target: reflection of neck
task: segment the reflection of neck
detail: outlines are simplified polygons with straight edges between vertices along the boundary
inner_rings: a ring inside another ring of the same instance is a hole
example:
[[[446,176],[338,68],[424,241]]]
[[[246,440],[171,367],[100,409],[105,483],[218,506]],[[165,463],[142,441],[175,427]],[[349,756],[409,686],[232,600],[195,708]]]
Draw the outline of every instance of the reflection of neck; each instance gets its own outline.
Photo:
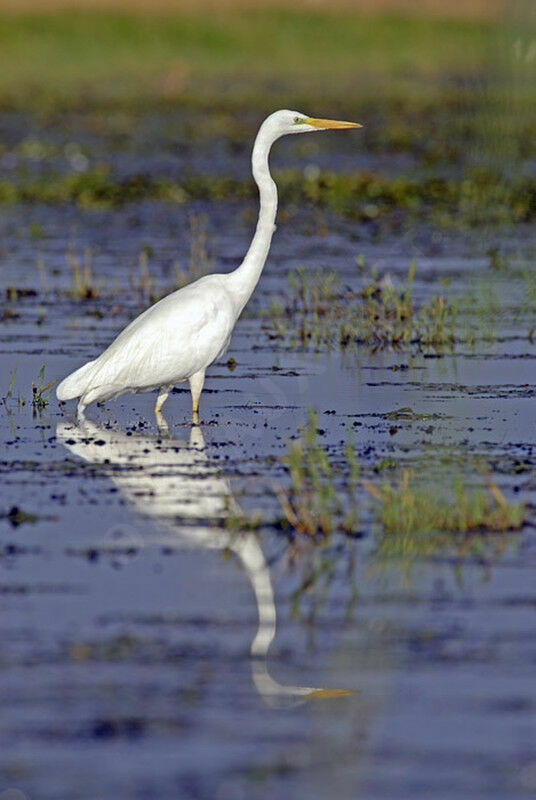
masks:
[[[270,703],[293,700],[298,702],[302,699],[326,696],[335,696],[348,693],[340,690],[324,690],[303,686],[284,685],[273,679],[269,673],[266,661],[269,648],[275,636],[276,628],[276,608],[269,569],[257,537],[251,533],[233,542],[232,549],[240,559],[251,583],[255,596],[258,612],[258,629],[250,648],[252,679],[258,692]]]
[[[233,543],[233,549],[239,557],[251,583],[255,596],[258,611],[259,625],[250,649],[251,655],[255,657],[266,656],[271,643],[274,639],[276,627],[276,611],[269,569],[257,538],[251,533]]]
[[[258,612],[258,629],[250,648],[252,676],[253,681],[258,692],[267,700],[276,700],[284,696],[291,697],[304,697],[315,691],[311,687],[305,687],[285,686],[274,680],[269,674],[266,661],[269,648],[275,636],[276,628],[276,610],[274,596],[269,569],[257,538],[254,534],[250,533],[233,543],[233,549],[240,559],[251,583],[255,596]]]

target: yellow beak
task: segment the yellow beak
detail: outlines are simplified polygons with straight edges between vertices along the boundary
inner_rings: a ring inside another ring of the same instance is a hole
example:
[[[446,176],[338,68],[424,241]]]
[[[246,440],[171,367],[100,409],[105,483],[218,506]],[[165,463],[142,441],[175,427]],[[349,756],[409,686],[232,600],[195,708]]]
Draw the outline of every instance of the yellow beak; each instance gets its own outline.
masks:
[[[305,120],[306,124],[310,125],[320,130],[329,129],[338,129],[359,128],[364,127],[360,124],[351,122],[334,120],[311,118],[306,118]]]

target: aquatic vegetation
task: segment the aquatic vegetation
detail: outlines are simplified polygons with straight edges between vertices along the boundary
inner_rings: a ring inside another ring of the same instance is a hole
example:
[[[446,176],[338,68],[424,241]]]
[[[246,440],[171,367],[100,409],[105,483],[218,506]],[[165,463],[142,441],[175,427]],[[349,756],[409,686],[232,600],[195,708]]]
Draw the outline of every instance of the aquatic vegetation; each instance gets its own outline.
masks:
[[[37,296],[37,291],[31,288],[11,286],[7,286],[5,290],[7,300],[13,302],[18,300],[22,298],[35,297]]]
[[[13,389],[17,371],[17,366],[12,371],[9,384],[8,389],[6,393],[2,399],[3,404],[7,407],[8,401],[13,397]]]
[[[252,181],[240,181],[220,176],[185,177],[181,183],[144,174],[134,174],[125,178],[116,178],[108,167],[98,167],[81,173],[49,173],[37,179],[19,178],[0,178],[0,204],[30,203],[43,203],[53,205],[72,203],[84,209],[96,209],[119,208],[127,204],[148,200],[180,204],[189,199],[223,200],[231,197],[254,198],[256,189]]]
[[[410,407],[402,407],[386,413],[383,415],[386,419],[395,420],[420,420],[437,419],[440,415],[432,413],[420,412],[416,412]]]
[[[89,300],[96,299],[99,295],[99,291],[94,281],[92,273],[92,251],[90,247],[84,247],[83,261],[77,256],[72,248],[68,250],[65,257],[71,273],[71,287],[67,293],[72,298],[78,300]]]
[[[411,264],[406,282],[397,288],[389,277],[367,284],[358,292],[342,284],[334,271],[318,271],[310,274],[303,267],[288,275],[289,295],[284,307],[272,302],[269,312],[270,318],[267,333],[272,338],[284,338],[302,346],[347,348],[363,343],[376,347],[416,345],[422,347],[434,347],[452,344],[456,339],[457,307],[442,295],[434,296],[417,307],[413,298],[412,285],[415,267]]]
[[[499,247],[496,246],[488,248],[486,252],[489,259],[489,266],[491,270],[498,271],[503,271],[508,269],[508,263],[505,257],[501,252]]]
[[[397,559],[408,564],[417,559],[452,550],[460,556],[470,554],[484,556],[498,555],[507,544],[506,537],[488,540],[487,533],[504,534],[522,529],[529,517],[526,504],[509,502],[495,482],[489,477],[486,488],[467,486],[467,464],[459,464],[456,469],[450,464],[451,481],[445,481],[443,473],[438,477],[439,484],[418,480],[414,469],[404,469],[398,481],[384,481],[380,486],[365,478],[359,483],[360,469],[352,443],[347,444],[343,454],[336,456],[320,443],[317,432],[317,417],[310,410],[307,425],[300,429],[297,437],[287,443],[287,453],[280,459],[288,472],[289,482],[285,487],[275,486],[273,491],[283,513],[283,520],[276,525],[317,542],[325,542],[332,533],[355,534],[364,511],[360,485],[373,499],[372,515],[375,522],[375,556]],[[331,573],[334,562],[326,556],[315,567],[312,574]],[[372,468],[375,474],[397,468],[394,460],[388,457]],[[307,553],[295,552],[291,549],[288,555],[291,560],[305,558]]]
[[[342,491],[334,485],[337,470],[330,460],[327,451],[318,441],[316,413],[310,409],[307,424],[300,431],[297,439],[287,443],[287,454],[280,459],[288,472],[291,484],[286,488],[276,487],[275,492],[287,523],[295,533],[313,536],[319,534],[326,536],[336,531],[351,532],[355,531],[359,518],[359,511],[355,496],[355,488],[359,473],[359,466],[351,442],[347,445],[345,453],[345,486]]]
[[[288,170],[278,173],[278,183],[283,197],[290,203],[308,200],[332,211],[358,220],[367,221],[384,218],[395,210],[413,219],[428,219],[441,227],[472,226],[487,223],[497,224],[529,221],[536,216],[536,188],[531,178],[515,175],[508,181],[498,169],[467,166],[461,176],[448,178],[404,176],[391,177],[367,170],[353,174],[322,171],[302,174],[300,170]]]
[[[10,380],[6,394],[2,398],[2,402],[9,414],[10,413],[9,406],[10,402],[14,397],[14,385],[17,373],[18,366],[15,366],[11,373]],[[19,394],[17,398],[17,404],[20,409],[24,407],[25,401],[23,397]]]
[[[45,373],[45,365],[43,364],[39,371],[36,382],[32,381],[32,405],[34,412],[44,410],[47,406],[49,401],[50,391],[56,382],[55,378],[45,383],[44,371]]]
[[[12,506],[8,512],[0,515],[0,519],[2,517],[10,522],[13,527],[18,527],[23,524],[28,523],[34,523],[38,521],[37,515],[25,511],[17,506]]]
[[[190,250],[187,268],[184,270],[176,260],[175,265],[175,279],[178,289],[189,283],[213,271],[214,267],[214,259],[209,247],[208,218],[206,214],[196,214],[192,211],[189,215]]]
[[[402,214],[415,221],[426,220],[445,228],[528,222],[536,220],[536,186],[530,177],[515,174],[508,178],[495,169],[468,169],[459,177],[446,178],[392,177],[367,170],[353,173],[344,173],[304,168],[273,171],[283,203],[288,206],[310,204],[361,222],[384,221],[387,225],[395,214],[397,227]],[[0,204],[41,202],[51,204],[74,203],[82,208],[117,208],[130,203],[150,200],[171,203],[184,203],[189,199],[218,200],[256,198],[254,182],[221,175],[191,176],[178,181],[141,174],[134,174],[126,178],[116,178],[109,169],[100,167],[83,173],[49,174],[38,179],[14,178],[0,180]]]
[[[108,168],[99,167],[79,173],[48,173],[37,179],[0,180],[0,204],[23,203],[38,203],[56,204],[73,203],[81,208],[90,209],[116,208],[129,203],[149,199],[176,203],[185,201],[186,195],[179,185],[163,179],[155,178],[142,174],[135,174],[123,179],[115,179]]]
[[[155,283],[150,273],[150,257],[154,254],[150,245],[144,245],[141,249],[138,257],[137,272],[132,272],[129,277],[129,284],[132,291],[136,296],[138,303],[143,306],[150,302],[151,303],[156,302],[160,297],[156,289]]]
[[[405,469],[397,485],[387,482],[378,487],[366,480],[363,485],[376,502],[375,514],[385,536],[392,534],[410,537],[417,533],[430,537],[430,544],[435,547],[433,536],[444,533],[502,532],[522,529],[526,520],[526,507],[521,503],[509,503],[496,484],[490,478],[486,489],[468,489],[460,476],[454,479],[449,494],[434,485],[423,486],[416,483],[414,471]]]
[[[477,339],[488,342],[501,340],[506,335],[514,335],[518,338],[531,340],[533,336],[536,307],[536,287],[534,269],[510,265],[503,259],[499,272],[495,267],[490,274],[475,277],[470,280],[464,292],[457,299],[460,338],[472,345]],[[506,285],[504,272],[508,272]]]
[[[39,222],[34,221],[29,224],[29,230],[30,234],[33,239],[40,239],[44,236],[44,231],[43,227]]]
[[[397,465],[395,460],[390,456],[382,459],[376,464],[375,464],[373,468],[375,473],[379,473],[386,470],[390,470],[394,469]]]

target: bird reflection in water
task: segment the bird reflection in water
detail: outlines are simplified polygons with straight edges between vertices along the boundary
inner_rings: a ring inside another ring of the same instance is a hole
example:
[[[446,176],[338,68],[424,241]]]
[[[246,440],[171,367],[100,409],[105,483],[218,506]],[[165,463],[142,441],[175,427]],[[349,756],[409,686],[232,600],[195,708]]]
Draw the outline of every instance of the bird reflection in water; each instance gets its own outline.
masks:
[[[176,547],[184,546],[228,550],[237,556],[252,586],[258,611],[258,628],[250,646],[252,678],[257,691],[269,702],[274,705],[293,703],[312,698],[331,697],[353,693],[347,690],[325,689],[281,684],[268,673],[267,654],[276,632],[276,609],[269,567],[256,534],[250,531],[239,532],[227,530],[222,522],[230,515],[238,516],[241,510],[232,495],[229,480],[207,454],[201,428],[195,424],[191,426],[188,443],[173,438],[163,417],[160,413],[157,417],[160,436],[137,432],[130,433],[97,424],[83,417],[77,424],[59,423],[56,430],[57,439],[74,455],[88,462],[110,465],[110,477],[125,499],[143,516],[157,522],[160,532],[166,532],[165,544]]]

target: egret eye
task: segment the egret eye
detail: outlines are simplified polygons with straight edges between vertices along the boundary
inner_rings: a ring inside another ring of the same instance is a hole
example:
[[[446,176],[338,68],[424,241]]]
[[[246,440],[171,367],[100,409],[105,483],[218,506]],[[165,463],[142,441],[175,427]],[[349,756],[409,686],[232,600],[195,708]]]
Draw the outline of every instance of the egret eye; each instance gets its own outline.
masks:
[[[296,117],[294,119],[294,123],[297,124],[304,124],[305,122],[304,118]]]

